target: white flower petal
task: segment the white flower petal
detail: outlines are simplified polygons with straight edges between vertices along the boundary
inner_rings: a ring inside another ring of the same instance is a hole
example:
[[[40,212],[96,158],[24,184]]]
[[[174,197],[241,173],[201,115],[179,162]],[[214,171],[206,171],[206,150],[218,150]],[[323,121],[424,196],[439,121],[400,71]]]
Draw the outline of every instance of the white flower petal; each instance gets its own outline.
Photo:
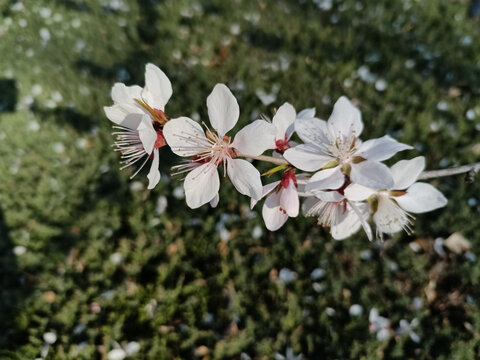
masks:
[[[207,98],[207,105],[209,118],[213,128],[215,129],[220,137],[223,137],[228,131],[232,129],[238,120],[239,116],[239,106],[237,100],[228,88],[228,87],[223,84],[217,84],[211,93]]]
[[[280,206],[282,210],[286,211],[287,215],[291,217],[296,217],[299,212],[299,199],[296,187],[293,181],[290,180],[287,188],[282,187],[280,191]]]
[[[309,213],[312,207],[313,207],[320,201],[315,197],[307,197],[302,206],[302,212],[304,216],[308,216]]]
[[[319,153],[319,148],[315,144],[309,143],[311,144],[302,144],[297,146],[293,148],[287,149],[284,153],[284,158],[293,165],[297,168],[306,171],[317,171],[335,158]]]
[[[237,133],[234,140],[231,145],[243,154],[255,156],[260,155],[268,149],[272,149],[275,148],[275,127],[266,121],[262,120],[257,120],[246,126]]]
[[[346,187],[346,188],[344,192],[345,196],[348,200],[355,201],[363,201],[368,199],[371,195],[375,194],[376,191],[367,187],[357,184],[353,183]]]
[[[146,65],[145,77],[145,81],[146,85],[142,93],[142,96],[149,106],[155,109],[158,109],[163,111],[165,106],[169,100],[172,94],[172,87],[170,81],[163,71],[153,64],[150,63]]]
[[[328,137],[327,123],[323,120],[316,118],[297,118],[294,125],[295,127],[295,131],[304,143],[313,143],[311,142],[329,144],[330,141]]]
[[[132,129],[137,129],[138,125],[141,123],[144,113],[133,105],[126,104],[122,105],[117,104],[109,107],[104,107],[105,113],[108,119],[116,124]]]
[[[161,177],[159,169],[159,151],[160,150],[156,149],[153,152],[153,159],[149,173],[147,177],[149,181],[148,189],[153,189],[158,183]]]
[[[373,236],[372,231],[370,226],[367,222],[367,220],[369,216],[369,211],[370,207],[368,204],[364,203],[359,203],[351,201],[348,201],[348,205],[352,208],[358,217],[365,232],[369,240],[371,241],[373,240]]]
[[[411,146],[401,143],[387,135],[380,138],[368,140],[362,143],[355,154],[356,156],[360,156],[366,159],[376,161],[382,161],[390,158],[400,151],[411,149],[414,149]]]
[[[188,206],[193,209],[197,208],[211,201],[218,194],[220,183],[217,167],[211,163],[207,163],[199,166],[187,174],[184,184],[184,186],[186,201]]]
[[[306,108],[301,111],[297,114],[297,119],[309,119],[314,118],[316,113],[316,109],[314,107],[312,108]]]
[[[252,198],[258,200],[262,197],[262,186],[259,172],[252,164],[245,160],[241,159],[228,159],[227,162],[227,172],[230,179],[235,187],[239,192]]]
[[[377,233],[386,233],[390,234],[398,232],[403,229],[407,230],[410,224],[409,215],[401,208],[396,204],[387,196],[380,195],[378,198],[377,209],[374,215],[373,214],[373,219],[377,229]]]
[[[342,139],[350,138],[352,135],[358,137],[361,133],[363,129],[363,125],[360,112],[346,97],[342,96],[337,101],[334,106],[332,113],[328,121],[328,127],[331,134],[334,138],[340,137]]]
[[[271,231],[275,231],[282,227],[288,219],[288,215],[281,210],[280,209],[280,193],[272,192],[266,199],[263,207],[262,208],[262,215],[267,229]]]
[[[217,193],[215,197],[210,201],[210,205],[213,209],[214,208],[218,205],[219,201],[219,194]]]
[[[262,191],[262,196],[261,198],[257,200],[256,200],[252,198],[251,201],[250,206],[252,210],[253,208],[259,200],[264,197],[272,191],[276,186],[280,184],[280,181],[276,181],[274,182],[263,186]]]
[[[393,179],[389,168],[385,165],[381,163],[374,161],[367,160],[360,163],[355,164],[351,164],[351,170],[350,177],[352,182],[370,188],[378,190],[379,189],[390,189],[393,185]]]
[[[315,191],[315,197],[323,201],[328,202],[336,202],[341,201],[345,197],[342,195],[337,191]]]
[[[130,86],[126,86],[122,83],[115,83],[111,91],[111,97],[115,104],[129,104],[134,105],[136,104],[135,99],[141,99],[142,89],[139,85]]]
[[[163,129],[163,134],[167,143],[175,154],[183,157],[194,156],[198,154],[199,144],[207,144],[208,141],[202,128],[198,123],[186,117],[179,117],[181,118],[172,119],[166,123]]]
[[[157,139],[157,134],[153,127],[152,123],[148,116],[145,115],[142,120],[138,127],[138,134],[146,153],[151,154],[153,150],[155,143]]]
[[[346,216],[343,217],[341,222],[337,224],[332,226],[330,230],[332,237],[336,240],[343,240],[349,237],[358,231],[361,227],[361,223],[357,215],[350,208],[350,211],[347,211]]]
[[[419,156],[410,160],[402,160],[396,163],[391,167],[391,171],[394,182],[392,189],[398,190],[402,190],[407,188],[413,184],[417,179],[420,174],[425,168],[425,159],[423,156]]]
[[[296,117],[296,113],[295,109],[292,105],[288,103],[284,103],[277,111],[272,120],[272,122],[276,129],[276,133],[275,136],[276,140],[284,140],[287,133],[287,129],[295,122]],[[288,134],[287,137],[288,139]]]
[[[342,174],[340,166],[328,169],[322,170],[315,173],[308,182],[305,189],[308,192],[312,192],[326,190],[331,190],[340,188],[345,182],[345,176]]]
[[[441,192],[431,185],[426,183],[419,182],[414,184],[407,189],[407,194],[400,196],[394,198],[397,202],[404,210],[415,213],[422,213],[435,210],[446,205],[448,201]]]
[[[361,220],[357,214],[348,203],[346,212],[342,216],[336,224],[331,226],[331,233],[332,237],[336,240],[342,240],[349,237],[355,233],[361,228],[362,224]],[[360,210],[362,214],[366,213],[368,208],[366,204],[357,204],[360,206]]]

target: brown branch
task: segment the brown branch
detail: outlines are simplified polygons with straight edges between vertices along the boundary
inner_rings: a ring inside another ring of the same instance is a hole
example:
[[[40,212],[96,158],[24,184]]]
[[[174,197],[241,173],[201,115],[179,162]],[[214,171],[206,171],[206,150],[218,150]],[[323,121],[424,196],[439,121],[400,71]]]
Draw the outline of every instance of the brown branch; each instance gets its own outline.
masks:
[[[270,156],[261,155],[257,156],[242,154],[240,152],[236,151],[236,156],[239,157],[249,158],[255,160],[263,161],[268,162],[279,165],[289,165],[290,163],[284,159],[282,158],[277,158]]]
[[[466,173],[470,176],[474,176],[478,172],[480,172],[480,162],[477,162],[457,167],[438,170],[424,171],[419,175],[418,180],[424,180],[455,175]],[[236,156],[256,160],[268,162],[279,165],[291,165],[289,162],[282,158],[278,158],[270,156],[261,155],[257,156],[247,155],[236,151]]]
[[[471,172],[473,176],[480,171],[480,162],[476,162],[478,163],[473,163],[466,165],[461,166],[452,168],[438,170],[426,171],[422,172],[418,178],[418,180],[423,180],[441,177],[451,176],[454,175],[466,173],[470,173]]]

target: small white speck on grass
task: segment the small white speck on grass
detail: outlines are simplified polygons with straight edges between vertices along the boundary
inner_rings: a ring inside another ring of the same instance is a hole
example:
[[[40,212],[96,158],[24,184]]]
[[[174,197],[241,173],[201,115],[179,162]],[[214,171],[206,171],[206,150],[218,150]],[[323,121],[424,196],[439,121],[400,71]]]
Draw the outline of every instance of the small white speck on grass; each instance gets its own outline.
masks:
[[[409,59],[405,61],[405,67],[408,69],[413,69],[416,64],[414,60],[413,59]]]
[[[388,85],[385,79],[381,78],[382,79],[378,79],[375,83],[375,89],[380,92],[382,92],[386,90]]]
[[[256,91],[257,98],[258,97],[259,98],[263,105],[267,106],[271,104],[276,101],[277,97],[277,94],[274,92],[266,93],[264,90],[260,89]]]
[[[43,90],[41,86],[42,85],[36,84],[34,84],[31,89],[31,92],[33,96],[37,96],[41,94]]]
[[[33,120],[28,123],[27,128],[30,131],[37,132],[40,128],[40,126],[38,122],[34,120]]]
[[[359,316],[363,314],[363,308],[361,305],[357,304],[354,304],[350,306],[349,310],[349,314],[354,317]]]
[[[22,246],[15,246],[13,249],[13,253],[18,256],[20,256],[26,253],[26,247]]]
[[[409,247],[416,253],[420,252],[421,250],[421,248],[417,242],[413,241],[409,243]]]
[[[439,237],[434,240],[434,244],[433,246],[434,250],[437,254],[441,256],[445,256],[446,254],[445,250],[443,244],[444,246],[445,239],[441,237]]]
[[[85,149],[88,145],[88,140],[84,138],[78,138],[75,143],[77,147],[77,148],[81,149]]]
[[[57,335],[55,333],[51,332],[47,332],[43,334],[43,338],[46,343],[50,345],[55,343],[57,340]]]
[[[63,97],[61,93],[57,91],[54,91],[51,96],[51,98],[54,102],[58,103],[62,101],[63,99]]]
[[[140,345],[139,343],[135,341],[128,342],[124,349],[128,355],[132,355],[136,353],[140,350]]]
[[[71,26],[74,28],[80,28],[81,24],[81,20],[79,19],[73,19],[71,22]]]
[[[112,264],[117,265],[121,264],[123,261],[123,254],[119,252],[114,252],[116,253],[111,254],[109,259]]]
[[[195,121],[199,122],[201,118],[199,113],[195,111],[195,113],[194,111],[191,115],[191,119],[193,119]]]
[[[320,293],[324,291],[325,290],[325,286],[323,284],[316,282],[315,281],[312,285],[313,288],[315,292]]]
[[[261,227],[257,225],[257,227],[256,225],[252,231],[252,236],[254,239],[258,239],[259,238],[263,235],[263,231],[262,227]]]
[[[468,199],[468,202],[467,202],[470,207],[473,207],[477,205],[478,203],[477,199],[472,197]]]
[[[412,305],[414,310],[419,310],[423,308],[423,300],[419,297],[415,297],[413,300]]]
[[[52,12],[50,8],[48,8],[44,7],[40,9],[40,13],[39,11],[41,17],[45,18],[49,18],[51,16]]]
[[[10,6],[10,10],[13,11],[22,11],[24,10],[24,6],[22,2],[23,1],[18,1],[14,3]]]
[[[157,199],[156,210],[155,210],[158,215],[165,213],[166,210],[168,206],[168,201],[166,197],[162,195]]]
[[[51,36],[49,30],[45,28],[41,28],[39,32],[39,34],[41,38],[44,43],[48,42],[51,38]]]
[[[313,0],[314,4],[320,9],[324,11],[328,11],[332,9],[333,5],[333,1],[331,0]]]
[[[353,79],[349,78],[348,78],[346,79],[345,79],[343,83],[344,87],[349,88],[351,88],[353,85]]]
[[[178,185],[180,186],[175,187],[173,191],[173,196],[177,199],[182,199],[186,196],[185,195],[184,189],[182,185]]]
[[[234,23],[230,25],[230,33],[235,36],[240,34],[241,30],[241,28],[239,24],[238,23]]]
[[[109,300],[113,298],[115,296],[116,292],[115,290],[108,290],[100,294],[100,297],[105,300]]]
[[[440,111],[447,111],[449,107],[449,104],[445,101],[441,101],[437,103],[437,109]]]
[[[99,169],[100,173],[104,174],[110,171],[110,168],[108,164],[101,164],[99,167]]]
[[[332,307],[328,307],[325,309],[325,313],[326,312],[328,316],[332,317],[336,315],[336,313],[335,309],[331,308]]]
[[[73,333],[77,335],[83,333],[86,329],[87,328],[85,324],[79,324],[75,326],[73,330]]]
[[[361,259],[366,261],[371,259],[373,255],[372,251],[368,249],[366,250],[364,250],[360,253],[360,257]]]
[[[282,268],[279,273],[278,278],[279,282],[285,284],[291,283],[295,281],[297,278],[297,273],[287,268]]]
[[[130,185],[130,189],[132,192],[141,191],[144,189],[144,186],[142,182],[138,181],[133,181]]]
[[[364,65],[362,65],[357,71],[357,75],[359,76],[361,80],[367,83],[372,83],[376,81],[376,77],[370,70],[368,66]]]
[[[109,351],[107,355],[107,359],[110,360],[124,360],[127,355],[127,353],[122,349],[114,349],[110,351]]]
[[[465,258],[465,259],[469,260],[468,261],[473,263],[476,262],[477,258],[475,254],[469,251],[468,251],[464,254]]]
[[[320,279],[324,278],[325,274],[325,270],[324,270],[321,268],[317,268],[312,271],[311,276],[312,280],[316,281]]]
[[[61,154],[64,153],[65,149],[65,147],[63,143],[57,142],[52,145],[53,149],[57,154]]]
[[[228,241],[231,237],[231,233],[226,228],[222,228],[220,231],[220,239],[223,241]]]
[[[323,95],[321,100],[323,104],[327,105],[331,104],[331,100],[332,101],[330,96],[328,95]]]
[[[474,120],[476,116],[475,111],[472,109],[468,109],[470,110],[467,110],[466,114],[466,118],[469,120]]]
[[[18,22],[19,26],[23,28],[25,28],[27,25],[28,24],[26,19],[19,19]]]
[[[460,41],[461,44],[465,46],[467,46],[471,45],[473,41],[471,36],[467,36],[469,35],[462,37]]]

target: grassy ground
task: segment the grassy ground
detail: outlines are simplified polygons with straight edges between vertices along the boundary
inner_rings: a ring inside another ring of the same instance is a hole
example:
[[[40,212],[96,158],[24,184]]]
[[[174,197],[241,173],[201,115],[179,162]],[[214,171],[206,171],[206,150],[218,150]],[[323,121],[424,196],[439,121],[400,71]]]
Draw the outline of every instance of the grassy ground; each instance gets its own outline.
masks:
[[[395,158],[425,156],[430,170],[479,160],[480,129],[480,34],[477,21],[466,18],[466,1],[439,1],[217,0],[49,0],[25,1],[8,0],[0,2],[0,359],[34,359],[44,355],[48,359],[106,359],[110,350],[137,342],[140,347],[131,359],[241,359],[271,359],[291,349],[306,359],[474,359],[480,357],[480,265],[474,256],[480,251],[479,182],[466,184],[462,176],[432,181],[450,199],[447,208],[417,217],[414,236],[399,234],[381,244],[371,243],[360,233],[342,242],[336,242],[311,219],[293,219],[280,231],[271,234],[264,229],[258,208],[249,212],[247,199],[236,194],[228,182],[223,183],[219,208],[189,210],[179,195],[180,182],[168,178],[168,168],[175,160],[172,154],[162,153],[164,180],[151,192],[142,173],[131,183],[128,172],[118,171],[118,156],[110,150],[111,128],[101,108],[110,104],[109,89],[115,81],[143,84],[144,63],[154,62],[170,76],[175,91],[166,113],[206,118],[205,98],[218,81],[232,87],[241,105],[241,126],[287,101],[299,109],[315,105],[318,115],[326,119],[336,98],[344,94],[358,102],[365,124],[364,139],[389,134],[417,148]],[[434,239],[447,236],[460,231],[470,243],[470,252],[456,254],[446,248],[434,247]],[[389,337],[379,339],[369,328],[368,313],[373,308],[390,320]],[[57,338],[45,354],[47,333],[55,333]],[[402,319],[419,323],[409,333]]]

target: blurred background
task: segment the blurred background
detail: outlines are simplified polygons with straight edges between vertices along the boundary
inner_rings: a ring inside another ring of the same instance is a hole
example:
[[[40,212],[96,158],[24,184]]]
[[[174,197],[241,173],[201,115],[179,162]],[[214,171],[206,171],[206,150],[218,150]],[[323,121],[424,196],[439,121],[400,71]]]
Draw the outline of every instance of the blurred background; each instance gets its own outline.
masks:
[[[251,212],[248,199],[236,193],[227,179],[222,183],[219,207],[191,210],[185,205],[181,181],[170,178],[169,167],[178,160],[166,150],[161,151],[162,182],[152,191],[148,191],[145,171],[130,181],[131,170],[119,171],[119,156],[112,151],[111,125],[102,109],[111,103],[109,91],[115,82],[144,85],[144,65],[150,61],[162,68],[172,81],[174,93],[167,107],[167,115],[206,119],[205,98],[217,82],[227,83],[238,99],[242,113],[236,130],[263,114],[270,116],[286,100],[299,109],[316,106],[318,116],[327,119],[338,96],[347,95],[361,108],[365,125],[363,140],[389,134],[400,141],[414,145],[416,149],[399,154],[389,163],[423,154],[429,170],[480,161],[480,26],[465,0],[231,0],[1,0],[0,9],[0,359],[301,359],[474,359],[480,357],[480,265],[477,258],[480,248],[479,181],[468,184],[463,175],[430,181],[450,199],[446,208],[417,216],[413,235],[398,234],[381,243],[371,242],[361,233],[338,243],[312,219],[294,218],[274,234],[264,229],[260,204]]]

